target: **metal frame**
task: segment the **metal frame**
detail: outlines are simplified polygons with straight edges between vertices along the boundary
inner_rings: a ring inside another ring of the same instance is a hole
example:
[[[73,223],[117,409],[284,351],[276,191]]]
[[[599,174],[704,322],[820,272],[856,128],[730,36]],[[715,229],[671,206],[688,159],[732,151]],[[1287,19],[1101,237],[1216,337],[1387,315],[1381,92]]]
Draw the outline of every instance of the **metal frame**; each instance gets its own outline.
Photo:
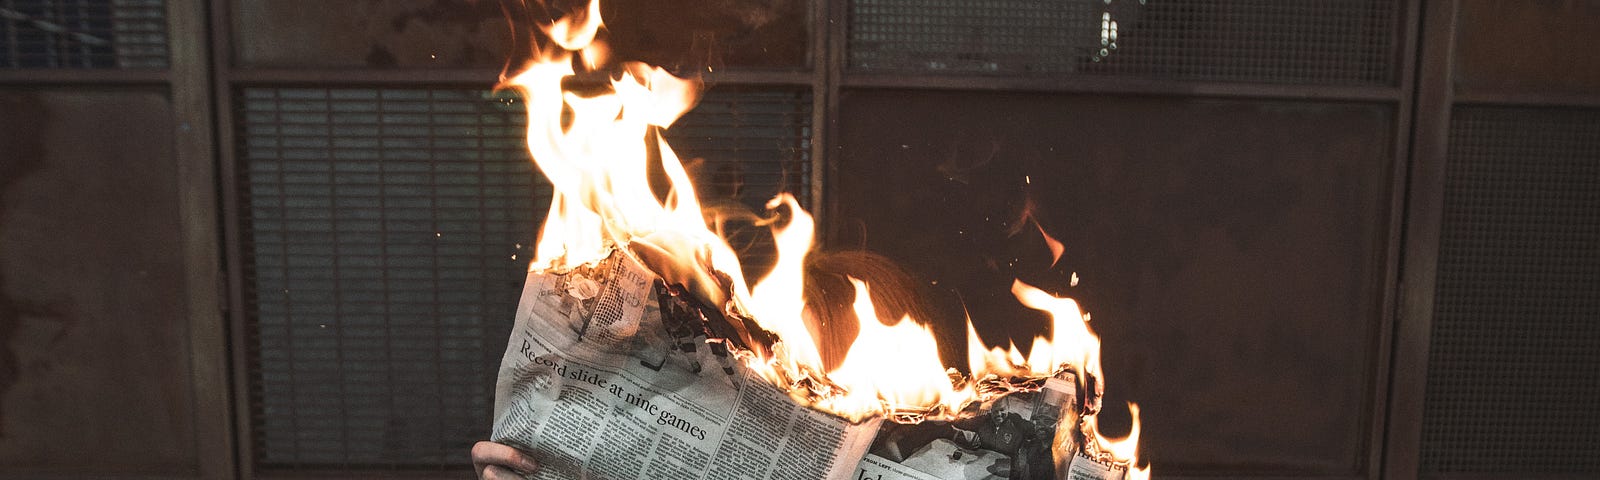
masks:
[[[1488,105],[1511,106],[1600,108],[1600,93],[1538,92],[1506,92],[1487,90],[1458,88],[1454,94],[1454,102],[1458,105]]]
[[[205,0],[210,5],[208,23],[213,38],[209,59],[215,70],[209,91],[216,111],[216,147],[221,215],[223,219],[223,247],[224,263],[222,271],[225,277],[228,302],[227,317],[230,335],[231,385],[234,401],[231,421],[234,433],[235,478],[254,478],[253,436],[250,419],[250,404],[251,400],[248,364],[249,360],[245,322],[242,264],[242,240],[240,230],[240,202],[237,179],[234,119],[230,79],[232,60],[231,0]]]
[[[172,76],[168,70],[152,70],[146,69],[132,70],[96,69],[0,69],[0,85],[18,84],[23,85],[39,84],[58,85],[147,85],[164,86],[171,81]],[[175,39],[176,35],[171,35],[168,40]]]
[[[400,86],[456,86],[491,87],[501,74],[499,69],[417,69],[410,70],[392,69],[377,70],[365,69],[294,69],[274,68],[264,69],[246,68],[226,71],[227,80],[234,85],[271,85],[294,84],[339,85],[371,85],[376,84]],[[813,86],[814,80],[810,74],[800,71],[767,70],[759,71],[735,71],[703,73],[701,78],[710,84],[787,86]],[[580,76],[580,81],[604,81],[603,77]]]
[[[179,168],[180,206],[185,264],[191,371],[196,403],[196,453],[201,478],[225,478],[235,476],[234,433],[228,421],[233,406],[227,360],[230,343],[226,333],[218,224],[214,128],[217,124],[215,112],[208,96],[211,71],[207,50],[211,43],[206,27],[205,5],[199,2],[167,1],[166,5],[168,18],[171,92],[175,117],[175,152]]]
[[[193,439],[196,462],[190,471],[174,471],[154,475],[142,473],[118,474],[100,478],[153,478],[192,477],[212,479],[237,478],[234,443],[235,435],[229,420],[234,403],[229,385],[227,324],[223,320],[224,303],[220,253],[214,132],[216,117],[209,94],[212,71],[207,51],[211,43],[206,26],[206,5],[202,2],[171,0],[165,2],[169,64],[165,69],[0,69],[0,86],[93,87],[155,87],[166,93],[173,109],[171,128],[177,176],[174,180],[178,196],[177,215],[180,220],[180,242],[177,246],[184,261],[183,270],[184,309],[187,331],[182,333],[188,348],[190,390],[193,394],[195,435]],[[81,474],[26,473],[27,478],[82,478]]]
[[[815,29],[813,39],[824,39],[823,43],[815,43],[810,47],[816,57],[814,67],[819,84],[813,95],[820,108],[814,108],[814,112],[820,112],[813,123],[813,133],[814,150],[819,154],[814,155],[813,180],[814,199],[817,203],[812,209],[820,226],[820,244],[827,246],[827,240],[836,236],[838,226],[827,219],[838,218],[838,208],[830,199],[830,191],[839,173],[836,163],[825,160],[832,156],[833,147],[839,144],[839,120],[841,88],[846,54],[849,0],[811,0],[822,11]]]
[[[1395,86],[1316,86],[1158,80],[1100,76],[998,77],[975,75],[894,75],[848,71],[845,64],[850,0],[812,0],[808,68],[789,71],[729,71],[707,76],[713,84],[809,87],[812,91],[812,195],[815,213],[825,219],[837,212],[828,200],[838,172],[830,158],[839,142],[840,93],[849,89],[1009,91],[1367,103],[1394,106],[1388,243],[1383,255],[1384,281],[1372,365],[1367,445],[1349,474],[1250,477],[1295,479],[1416,478],[1420,472],[1420,433],[1427,373],[1449,119],[1453,105],[1472,104],[1600,107],[1600,93],[1531,93],[1487,90],[1455,91],[1452,84],[1458,0],[1404,0]],[[174,129],[181,214],[192,388],[196,399],[196,475],[205,478],[345,478],[350,472],[342,470],[263,472],[254,464],[250,407],[249,359],[245,323],[242,237],[233,94],[243,86],[305,85],[490,86],[500,72],[486,69],[238,69],[233,62],[232,0],[166,1],[171,61],[168,69],[0,70],[0,85],[166,86],[174,106]],[[382,472],[400,478],[456,477],[460,472],[436,470]],[[1441,478],[1504,478],[1474,474]]]
[[[1382,445],[1384,455],[1383,478],[1423,478],[1476,480],[1516,478],[1545,479],[1571,479],[1592,477],[1572,474],[1454,474],[1425,475],[1421,470],[1421,438],[1431,346],[1438,256],[1444,204],[1444,190],[1451,117],[1456,105],[1481,105],[1600,108],[1600,92],[1537,92],[1491,89],[1467,89],[1456,87],[1455,66],[1458,19],[1462,9],[1460,0],[1424,0],[1420,49],[1415,58],[1417,75],[1411,96],[1413,104],[1409,177],[1406,190],[1402,269],[1397,276],[1399,301],[1394,310],[1395,319],[1387,432]]]
[[[1402,269],[1406,212],[1406,188],[1411,157],[1413,118],[1416,107],[1416,59],[1422,32],[1421,21],[1423,0],[1408,0],[1404,7],[1398,37],[1401,43],[1398,58],[1398,101],[1395,105],[1395,124],[1392,138],[1389,218],[1388,223],[1389,239],[1384,252],[1384,286],[1379,314],[1381,321],[1375,341],[1373,382],[1369,421],[1369,432],[1365,470],[1368,478],[1389,478],[1384,469],[1389,446],[1387,438],[1392,412],[1390,408],[1394,389],[1389,377],[1396,365],[1393,353],[1395,342],[1394,330],[1398,322],[1396,311],[1401,296],[1399,275]]]
[[[1388,424],[1392,422],[1391,402],[1394,334],[1397,323],[1396,306],[1401,303],[1400,274],[1402,270],[1409,162],[1413,146],[1412,124],[1415,106],[1418,44],[1421,33],[1422,0],[1405,0],[1397,25],[1396,82],[1385,86],[1330,86],[1221,82],[1180,81],[1108,76],[1075,75],[1034,77],[966,75],[906,75],[848,72],[844,65],[844,50],[847,40],[848,0],[828,0],[834,12],[840,12],[830,24],[830,44],[829,127],[837,125],[840,90],[882,89],[992,91],[1143,96],[1366,103],[1393,106],[1395,123],[1391,140],[1390,204],[1386,221],[1388,236],[1383,256],[1384,283],[1375,313],[1377,323],[1372,344],[1364,455],[1354,459],[1350,474],[1250,475],[1251,479],[1352,479],[1411,478],[1385,472],[1385,458],[1390,452]],[[1165,478],[1215,478],[1207,475],[1182,476],[1161,475]],[[829,161],[827,185],[838,170]],[[827,137],[830,146],[838,143],[837,133]],[[828,212],[837,208],[828,204]]]
[[[811,0],[810,34],[807,61],[810,71],[810,84],[812,92],[811,147],[810,209],[819,221],[826,225],[827,212],[823,205],[829,205],[826,187],[830,174],[827,168],[830,163],[822,161],[828,154],[827,145],[833,145],[829,136],[833,131],[833,127],[826,122],[836,117],[834,100],[837,92],[830,87],[836,84],[830,76],[831,67],[837,62],[830,60],[837,57],[831,53],[832,37],[832,12],[837,11],[830,0]]]
[[[854,73],[843,77],[843,88],[878,88],[1073,93],[1245,98],[1284,99],[1321,101],[1394,102],[1402,100],[1402,90],[1392,86],[1322,86],[1228,82],[1204,82],[1082,75],[1066,77],[1014,77],[961,75],[939,76],[912,76],[876,73]]]
[[[1423,6],[1422,27],[1412,119],[1410,166],[1406,199],[1406,217],[1403,235],[1403,264],[1399,274],[1398,303],[1393,314],[1395,318],[1387,434],[1384,445],[1383,478],[1415,478],[1419,475],[1421,430],[1431,333],[1434,291],[1443,203],[1444,167],[1448,145],[1449,118],[1453,96],[1453,63],[1458,5],[1455,0],[1427,0]]]

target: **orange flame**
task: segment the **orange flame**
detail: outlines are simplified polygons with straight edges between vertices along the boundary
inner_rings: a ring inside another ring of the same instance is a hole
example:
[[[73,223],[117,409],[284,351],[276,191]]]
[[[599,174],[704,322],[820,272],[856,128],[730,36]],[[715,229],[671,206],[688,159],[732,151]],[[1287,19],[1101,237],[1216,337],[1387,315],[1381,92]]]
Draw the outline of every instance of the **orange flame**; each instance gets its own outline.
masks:
[[[1065,249],[1063,244],[1048,234],[1036,220],[1035,225],[1041,235],[1046,242],[1052,254],[1052,261],[1051,266],[1054,267],[1060,260],[1064,253]]]
[[[1110,439],[1100,435],[1096,429],[1096,441],[1114,461],[1128,464],[1130,468],[1129,473],[1129,480],[1147,480],[1151,474],[1149,466],[1139,466],[1137,458],[1138,442],[1141,432],[1141,428],[1138,405],[1130,402],[1128,406],[1132,419],[1130,431],[1127,437],[1120,439]]]
[[[819,345],[806,326],[805,260],[813,245],[815,222],[789,194],[779,195],[766,205],[770,211],[786,210],[788,221],[771,225],[778,256],[773,270],[750,288],[732,248],[710,228],[684,166],[660,134],[696,104],[701,82],[679,78],[659,68],[633,62],[608,65],[609,50],[595,39],[603,25],[597,0],[582,12],[575,12],[542,28],[550,41],[525,69],[503,82],[526,98],[529,153],[555,189],[530,269],[563,271],[617,254],[633,255],[669,283],[686,285],[694,294],[775,334],[779,340],[759,351],[738,354],[750,369],[814,407],[857,421],[880,414],[907,421],[952,417],[972,402],[985,400],[976,387],[984,379],[1042,378],[1073,369],[1082,388],[1098,388],[1101,381],[1100,344],[1077,303],[1017,281],[1011,291],[1022,304],[1051,315],[1050,337],[1035,337],[1025,356],[1014,343],[1004,349],[984,344],[968,321],[968,377],[941,363],[933,332],[908,316],[886,324],[872,303],[867,283],[852,278],[859,334],[837,368],[825,369]],[[1116,441],[1095,435],[1104,452],[1119,461],[1134,461],[1139,430],[1137,406],[1130,405],[1135,419],[1130,437]],[[580,72],[610,72],[609,88],[579,94],[563,86]],[[659,198],[648,177],[654,165],[667,176],[668,190]],[[1040,228],[1056,261],[1064,248]],[[1083,416],[1092,429],[1093,411]]]
[[[824,407],[847,417],[862,418],[881,413],[921,416],[940,415],[958,411],[975,397],[971,387],[958,391],[948,371],[940,362],[937,343],[931,331],[908,317],[888,326],[882,324],[871,301],[867,284],[851,277],[855,290],[854,308],[861,332],[840,366],[829,374],[828,378],[844,388],[845,394]]]

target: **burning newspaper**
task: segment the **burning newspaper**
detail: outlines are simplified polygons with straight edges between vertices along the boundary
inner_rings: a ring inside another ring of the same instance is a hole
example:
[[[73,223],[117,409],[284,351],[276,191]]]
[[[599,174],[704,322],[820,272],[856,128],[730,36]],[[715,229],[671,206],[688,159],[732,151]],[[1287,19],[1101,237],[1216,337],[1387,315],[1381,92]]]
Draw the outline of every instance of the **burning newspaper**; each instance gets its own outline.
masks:
[[[537,479],[853,479],[857,480],[998,479],[1040,479],[1107,480],[1124,478],[1124,469],[1077,453],[1058,466],[1055,445],[1077,445],[1084,440],[1077,429],[1056,427],[1078,424],[1078,384],[1072,374],[999,387],[1016,390],[973,405],[952,420],[903,424],[873,419],[857,423],[803,406],[736,360],[737,351],[716,338],[685,295],[670,288],[627,253],[614,252],[602,261],[563,273],[532,272],[527,278],[514,327],[499,373],[492,440],[529,452],[542,463]]]
[[[749,285],[737,255],[721,236],[721,220],[701,205],[687,170],[662,134],[697,101],[702,82],[642,63],[611,58],[597,0],[540,26],[543,40],[524,69],[502,81],[523,94],[528,115],[528,148],[535,163],[554,188],[499,375],[492,440],[524,450],[541,462],[540,479],[792,479],[1063,478],[1099,480],[1147,476],[1136,464],[1137,416],[1128,439],[1106,439],[1095,432],[1103,374],[1099,365],[1100,344],[1076,302],[1016,281],[1012,291],[1020,303],[1050,315],[1049,337],[1035,336],[1025,357],[1016,345],[990,346],[968,324],[968,375],[944,365],[934,333],[919,319],[875,306],[869,288],[888,288],[843,273],[838,280],[855,288],[850,308],[807,298],[807,260],[814,252],[815,222],[788,193],[768,203],[776,261],[764,277]],[[814,338],[812,328],[837,306],[836,325],[853,320],[854,338],[835,363],[824,357],[822,344],[843,338]],[[1058,261],[1063,248],[1045,235]]]
[[[998,396],[992,401],[974,405],[953,420],[937,420],[914,424],[882,423],[870,449],[857,466],[856,480],[1016,479],[1039,480],[1120,480],[1126,478],[1126,468],[1111,461],[1096,460],[1077,448],[1084,440],[1075,426],[1081,418],[1076,412],[1077,385],[1071,372],[1059,376],[1006,386],[1016,390]],[[1059,447],[1065,447],[1070,457],[1063,459],[1056,458]]]
[[[856,424],[794,404],[785,393],[744,369],[694,325],[667,326],[660,304],[673,301],[655,277],[626,254],[613,254],[592,267],[581,267],[564,274],[533,273],[528,276],[512,336],[499,373],[492,440],[530,452],[542,463],[538,478],[645,479],[808,479],[847,478],[872,440],[873,423]]]

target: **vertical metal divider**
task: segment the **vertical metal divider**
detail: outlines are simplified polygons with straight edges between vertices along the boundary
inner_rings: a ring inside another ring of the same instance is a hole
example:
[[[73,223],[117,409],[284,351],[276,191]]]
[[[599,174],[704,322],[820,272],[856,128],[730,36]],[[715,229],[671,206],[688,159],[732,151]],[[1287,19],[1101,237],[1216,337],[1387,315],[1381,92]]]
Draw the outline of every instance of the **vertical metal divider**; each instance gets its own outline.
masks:
[[[1422,7],[1422,29],[1418,51],[1408,177],[1401,264],[1396,306],[1388,420],[1384,448],[1383,479],[1418,478],[1421,474],[1421,434],[1428,365],[1444,192],[1445,170],[1451,109],[1454,95],[1452,78],[1458,6],[1457,0],[1426,0]]]
[[[1401,281],[1400,277],[1406,214],[1407,184],[1412,137],[1413,118],[1416,108],[1416,85],[1418,46],[1422,32],[1422,0],[1406,0],[1396,34],[1400,44],[1395,58],[1399,93],[1395,105],[1389,192],[1390,196],[1387,223],[1388,238],[1384,253],[1384,268],[1381,309],[1379,313],[1380,327],[1376,331],[1370,413],[1369,412],[1364,477],[1371,479],[1383,478],[1385,461],[1389,445],[1387,441],[1390,405],[1394,391],[1391,382],[1393,367],[1397,310]]]
[[[817,85],[813,92],[813,205],[812,210],[817,217],[818,224],[823,226],[819,234],[819,246],[826,247],[834,241],[839,231],[838,207],[829,194],[837,177],[837,147],[841,138],[838,131],[842,75],[845,62],[849,0],[812,0],[818,12],[818,24],[814,29],[812,51],[818,54],[813,63],[813,78]]]
[[[232,395],[230,404],[232,408],[233,436],[230,443],[235,464],[229,478],[253,478],[255,473],[249,366],[249,351],[244,290],[242,221],[240,217],[241,197],[237,164],[237,149],[233,96],[231,0],[205,0],[204,4],[209,5],[209,25],[211,48],[209,59],[212,65],[211,88],[215,115],[216,155],[221,196],[220,203],[222,223],[223,263],[227,293],[227,318]]]
[[[826,185],[829,179],[827,171],[832,162],[826,161],[829,156],[828,150],[833,143],[829,137],[833,129],[825,122],[835,117],[831,107],[837,82],[831,81],[829,74],[835,58],[830,52],[831,18],[830,0],[811,0],[811,25],[808,52],[808,60],[811,76],[810,91],[812,100],[810,127],[810,203],[808,207],[819,224],[826,225],[830,216],[824,207],[828,202]],[[819,236],[826,240],[826,226]]]
[[[186,308],[191,379],[195,404],[195,443],[199,476],[203,478],[230,478],[234,473],[233,434],[229,417],[232,405],[229,386],[227,329],[224,322],[226,307],[222,294],[217,196],[216,146],[212,128],[215,112],[209,96],[211,73],[206,49],[209,45],[204,4],[199,2],[170,1],[165,3],[167,14],[170,64],[169,91],[174,110],[174,152],[178,169],[179,207],[185,275]]]

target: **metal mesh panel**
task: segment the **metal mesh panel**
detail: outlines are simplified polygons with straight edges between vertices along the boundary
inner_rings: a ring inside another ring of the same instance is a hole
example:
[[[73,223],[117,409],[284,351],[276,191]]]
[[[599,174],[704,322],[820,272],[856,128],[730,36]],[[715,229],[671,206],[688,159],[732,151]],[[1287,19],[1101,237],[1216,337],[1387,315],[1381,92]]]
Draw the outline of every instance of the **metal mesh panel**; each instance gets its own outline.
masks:
[[[250,313],[251,402],[256,460],[265,469],[460,467],[472,442],[487,438],[494,374],[513,316],[536,228],[545,210],[550,188],[535,171],[524,146],[525,120],[520,100],[471,90],[246,88],[240,93],[242,184],[246,195],[247,283]],[[808,169],[809,95],[789,91],[719,89],[670,130],[683,158],[706,157],[702,171],[721,172],[700,185],[708,197],[725,191],[731,199],[763,198],[779,188],[776,182],[808,179],[783,172]]]
[[[694,172],[700,196],[704,199],[736,200],[753,208],[759,208],[780,191],[794,193],[804,205],[809,201],[809,183],[811,171],[810,148],[811,96],[806,90],[730,89],[717,88],[711,91],[692,111],[666,131],[665,137]],[[703,160],[697,166],[695,158]]]
[[[525,120],[518,103],[479,92],[459,90],[289,89],[252,88],[243,90],[241,123],[249,208],[247,220],[252,257],[255,366],[252,396],[257,460],[264,466],[438,464],[463,461],[472,439],[485,438],[497,347],[511,323],[539,215],[550,188],[534,172],[524,146]]]
[[[1504,473],[1516,478],[1532,473],[1600,474],[1600,361],[1600,186],[1600,111],[1459,106],[1452,117],[1433,330],[1423,428],[1422,471],[1433,473]]]
[[[1098,50],[1099,14],[1094,1],[990,0],[852,0],[848,42],[848,64],[856,70],[892,70],[978,72],[1058,72],[1075,70],[1077,59],[1089,53],[1091,45]]]
[[[0,0],[0,68],[161,68],[167,66],[167,54],[164,6],[163,0]]]
[[[1393,85],[1397,61],[1400,3],[1384,0],[1322,0],[1295,2],[1268,0],[1150,0],[1146,2],[1083,0],[852,0],[848,60],[854,70],[1013,74],[1070,73],[1132,76],[1184,80],[1327,84]]]

